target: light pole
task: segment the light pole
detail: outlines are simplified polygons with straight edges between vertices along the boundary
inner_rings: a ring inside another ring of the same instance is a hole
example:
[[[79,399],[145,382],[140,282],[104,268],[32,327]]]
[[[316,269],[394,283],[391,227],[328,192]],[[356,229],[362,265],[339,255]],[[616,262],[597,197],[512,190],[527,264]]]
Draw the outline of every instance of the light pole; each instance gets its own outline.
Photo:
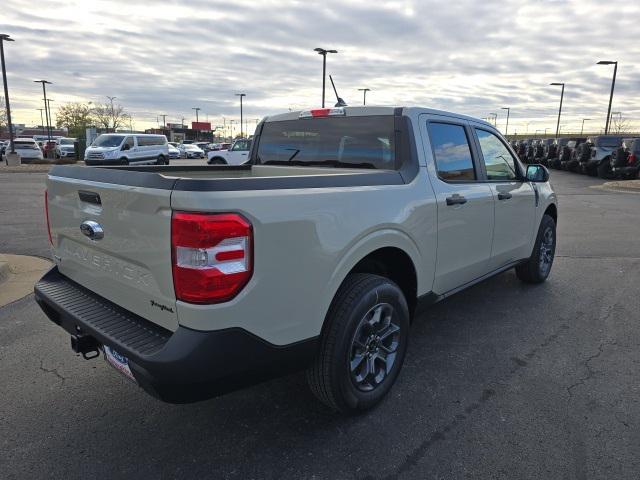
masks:
[[[46,96],[46,84],[51,84],[53,83],[46,80],[37,80],[33,83],[42,83],[44,101],[45,111],[45,116],[47,124],[47,128],[48,142],[52,141],[51,140],[50,114],[48,108],[48,104]]]
[[[614,69],[611,87],[609,103],[608,107],[607,118],[605,128],[605,136],[609,131],[611,110],[616,78],[618,62],[616,61],[600,61],[596,63],[599,65],[614,65]]]
[[[166,116],[168,115],[164,114],[159,115],[162,117],[163,117],[163,129],[166,129]]]
[[[497,126],[497,113],[490,113],[491,117],[492,115],[494,119],[494,126],[498,127]]]
[[[199,121],[198,112],[202,109],[199,107],[192,107],[193,111],[194,109],[196,113],[196,124],[200,122]],[[199,129],[196,129],[196,140],[199,140]]]
[[[526,130],[525,134],[528,134],[528,130],[529,126],[532,122],[530,121],[528,122],[526,122]]]
[[[610,131],[613,124],[613,119],[614,115],[618,115],[618,123],[619,125],[622,119],[622,112],[618,111],[619,112],[611,112],[609,121]]]
[[[508,132],[508,128],[510,112],[510,107],[501,107],[502,108],[500,109],[507,110],[507,114],[505,130],[505,136],[506,136]]]
[[[592,119],[587,118],[583,118],[582,121],[582,123],[580,135],[582,136],[584,129],[584,125],[585,121],[588,121]]]
[[[549,85],[554,86],[562,86],[560,104],[558,114],[557,126],[556,131],[556,138],[558,138],[559,132],[561,114],[562,108],[564,91],[565,87],[565,84],[560,82],[554,82]]]
[[[235,121],[232,119],[229,120],[230,130],[230,136],[232,142],[233,140],[233,125]]]
[[[549,130],[549,128],[545,128],[544,130],[544,134],[546,137],[547,133],[547,130]],[[557,137],[557,134],[556,135]]]
[[[363,93],[363,106],[366,106],[366,95],[368,91],[372,91],[371,90],[370,88],[359,88],[358,91],[362,91]]]
[[[247,96],[246,95],[245,93],[236,93],[235,95],[239,97],[240,99],[240,136],[242,139],[243,135],[243,97]]]
[[[10,42],[14,41],[9,35],[5,34],[0,34],[0,60],[3,78],[4,93],[5,99],[5,106],[7,114],[7,118],[9,131],[10,153],[15,155],[15,151],[13,139],[13,129],[11,117],[9,96],[8,95],[8,88],[6,70],[4,52],[4,41]],[[6,161],[8,165],[8,160],[6,160]]]
[[[113,129],[115,133],[114,109],[113,102],[117,97],[115,96],[106,96],[106,98],[108,98],[110,102],[111,119],[114,123],[114,127]]]
[[[318,54],[323,56],[323,62],[322,85],[322,108],[326,107],[325,106],[325,95],[326,73],[326,57],[328,53],[338,53],[337,50],[329,50],[318,47],[314,49]]]
[[[40,111],[41,119],[42,134],[44,137],[44,122],[43,113],[44,109],[42,108],[40,108],[36,109]]]

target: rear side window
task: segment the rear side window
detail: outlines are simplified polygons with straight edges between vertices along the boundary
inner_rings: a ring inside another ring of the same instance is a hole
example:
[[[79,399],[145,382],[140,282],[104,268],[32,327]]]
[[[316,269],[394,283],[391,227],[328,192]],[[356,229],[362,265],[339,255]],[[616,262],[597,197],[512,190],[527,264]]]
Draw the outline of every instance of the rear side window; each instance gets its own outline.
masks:
[[[479,142],[488,180],[513,180],[517,178],[516,171],[515,160],[503,142],[494,134],[488,131],[480,129],[475,129]]]
[[[335,167],[383,169],[396,169],[394,116],[388,115],[364,116],[316,118],[270,122],[266,122],[261,133],[257,151],[257,163],[283,165],[305,165]]]
[[[471,150],[464,126],[446,123],[430,122],[428,128],[434,155],[438,176],[445,181],[472,181],[476,179],[476,175],[472,158]]]

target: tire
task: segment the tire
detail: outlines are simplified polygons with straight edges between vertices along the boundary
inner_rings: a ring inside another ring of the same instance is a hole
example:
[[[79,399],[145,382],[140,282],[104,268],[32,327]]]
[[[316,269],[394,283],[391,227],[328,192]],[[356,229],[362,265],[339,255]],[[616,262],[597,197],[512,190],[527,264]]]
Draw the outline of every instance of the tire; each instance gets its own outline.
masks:
[[[371,274],[349,274],[336,294],[327,315],[321,336],[318,355],[307,371],[307,379],[310,389],[320,401],[334,410],[345,413],[355,413],[372,408],[388,393],[397,378],[403,363],[408,343],[410,319],[406,299],[398,286],[387,278]]]
[[[542,218],[531,257],[524,263],[515,268],[517,277],[523,282],[535,284],[544,282],[547,278],[550,272],[554,259],[556,244],[556,226],[555,222],[551,216],[545,214]]]
[[[126,158],[121,158],[120,160],[120,164],[123,165],[129,165],[129,160]]]
[[[597,174],[599,178],[606,179],[611,179],[614,177],[609,158],[605,158],[600,164],[597,168]]]
[[[168,165],[169,162],[167,160],[163,155],[159,155],[156,161],[156,165]]]
[[[212,165],[225,165],[228,163],[221,157],[213,157],[208,163]]]

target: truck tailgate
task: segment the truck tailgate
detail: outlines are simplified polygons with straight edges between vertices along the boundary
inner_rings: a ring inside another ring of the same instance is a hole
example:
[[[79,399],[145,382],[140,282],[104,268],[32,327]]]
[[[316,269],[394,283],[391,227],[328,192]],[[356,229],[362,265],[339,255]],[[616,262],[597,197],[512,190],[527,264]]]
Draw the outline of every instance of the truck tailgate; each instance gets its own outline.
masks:
[[[54,258],[61,273],[101,296],[167,329],[175,331],[178,325],[172,276],[171,253],[171,189],[152,188],[122,185],[50,176],[47,182],[49,220],[52,237]],[[84,234],[80,227],[86,221],[95,221],[102,229],[104,234],[102,239],[90,239],[86,227]]]

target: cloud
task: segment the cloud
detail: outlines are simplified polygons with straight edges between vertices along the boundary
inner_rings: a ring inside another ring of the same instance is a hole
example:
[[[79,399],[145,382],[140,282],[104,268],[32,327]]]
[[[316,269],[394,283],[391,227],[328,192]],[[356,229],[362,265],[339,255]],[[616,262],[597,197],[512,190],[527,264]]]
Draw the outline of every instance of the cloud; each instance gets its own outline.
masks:
[[[399,1],[329,0],[320,2],[276,0],[224,2],[220,0],[171,1],[152,5],[132,0],[66,1],[40,0],[36,11],[27,0],[4,0],[0,31],[11,34],[17,41],[5,48],[16,123],[38,123],[42,94],[33,80],[45,77],[55,83],[48,89],[55,105],[78,100],[100,102],[109,94],[134,115],[137,127],[154,126],[158,114],[168,114],[168,121],[190,120],[196,106],[215,123],[240,117],[236,92],[246,92],[245,108],[248,118],[318,105],[321,91],[321,57],[312,51],[314,47],[335,48],[340,53],[328,56],[328,72],[335,78],[340,94],[351,104],[361,103],[360,87],[372,88],[367,97],[369,103],[427,106],[482,117],[499,111],[499,126],[505,119],[500,107],[511,106],[510,130],[538,129],[555,125],[560,88],[547,85],[551,82],[566,82],[563,129],[578,129],[582,118],[591,118],[593,127],[605,121],[612,67],[595,66],[597,60],[610,59],[620,61],[613,109],[634,120],[640,120],[639,89],[640,30],[636,27],[640,6],[637,2],[584,0],[554,1],[532,0],[496,1]]]

